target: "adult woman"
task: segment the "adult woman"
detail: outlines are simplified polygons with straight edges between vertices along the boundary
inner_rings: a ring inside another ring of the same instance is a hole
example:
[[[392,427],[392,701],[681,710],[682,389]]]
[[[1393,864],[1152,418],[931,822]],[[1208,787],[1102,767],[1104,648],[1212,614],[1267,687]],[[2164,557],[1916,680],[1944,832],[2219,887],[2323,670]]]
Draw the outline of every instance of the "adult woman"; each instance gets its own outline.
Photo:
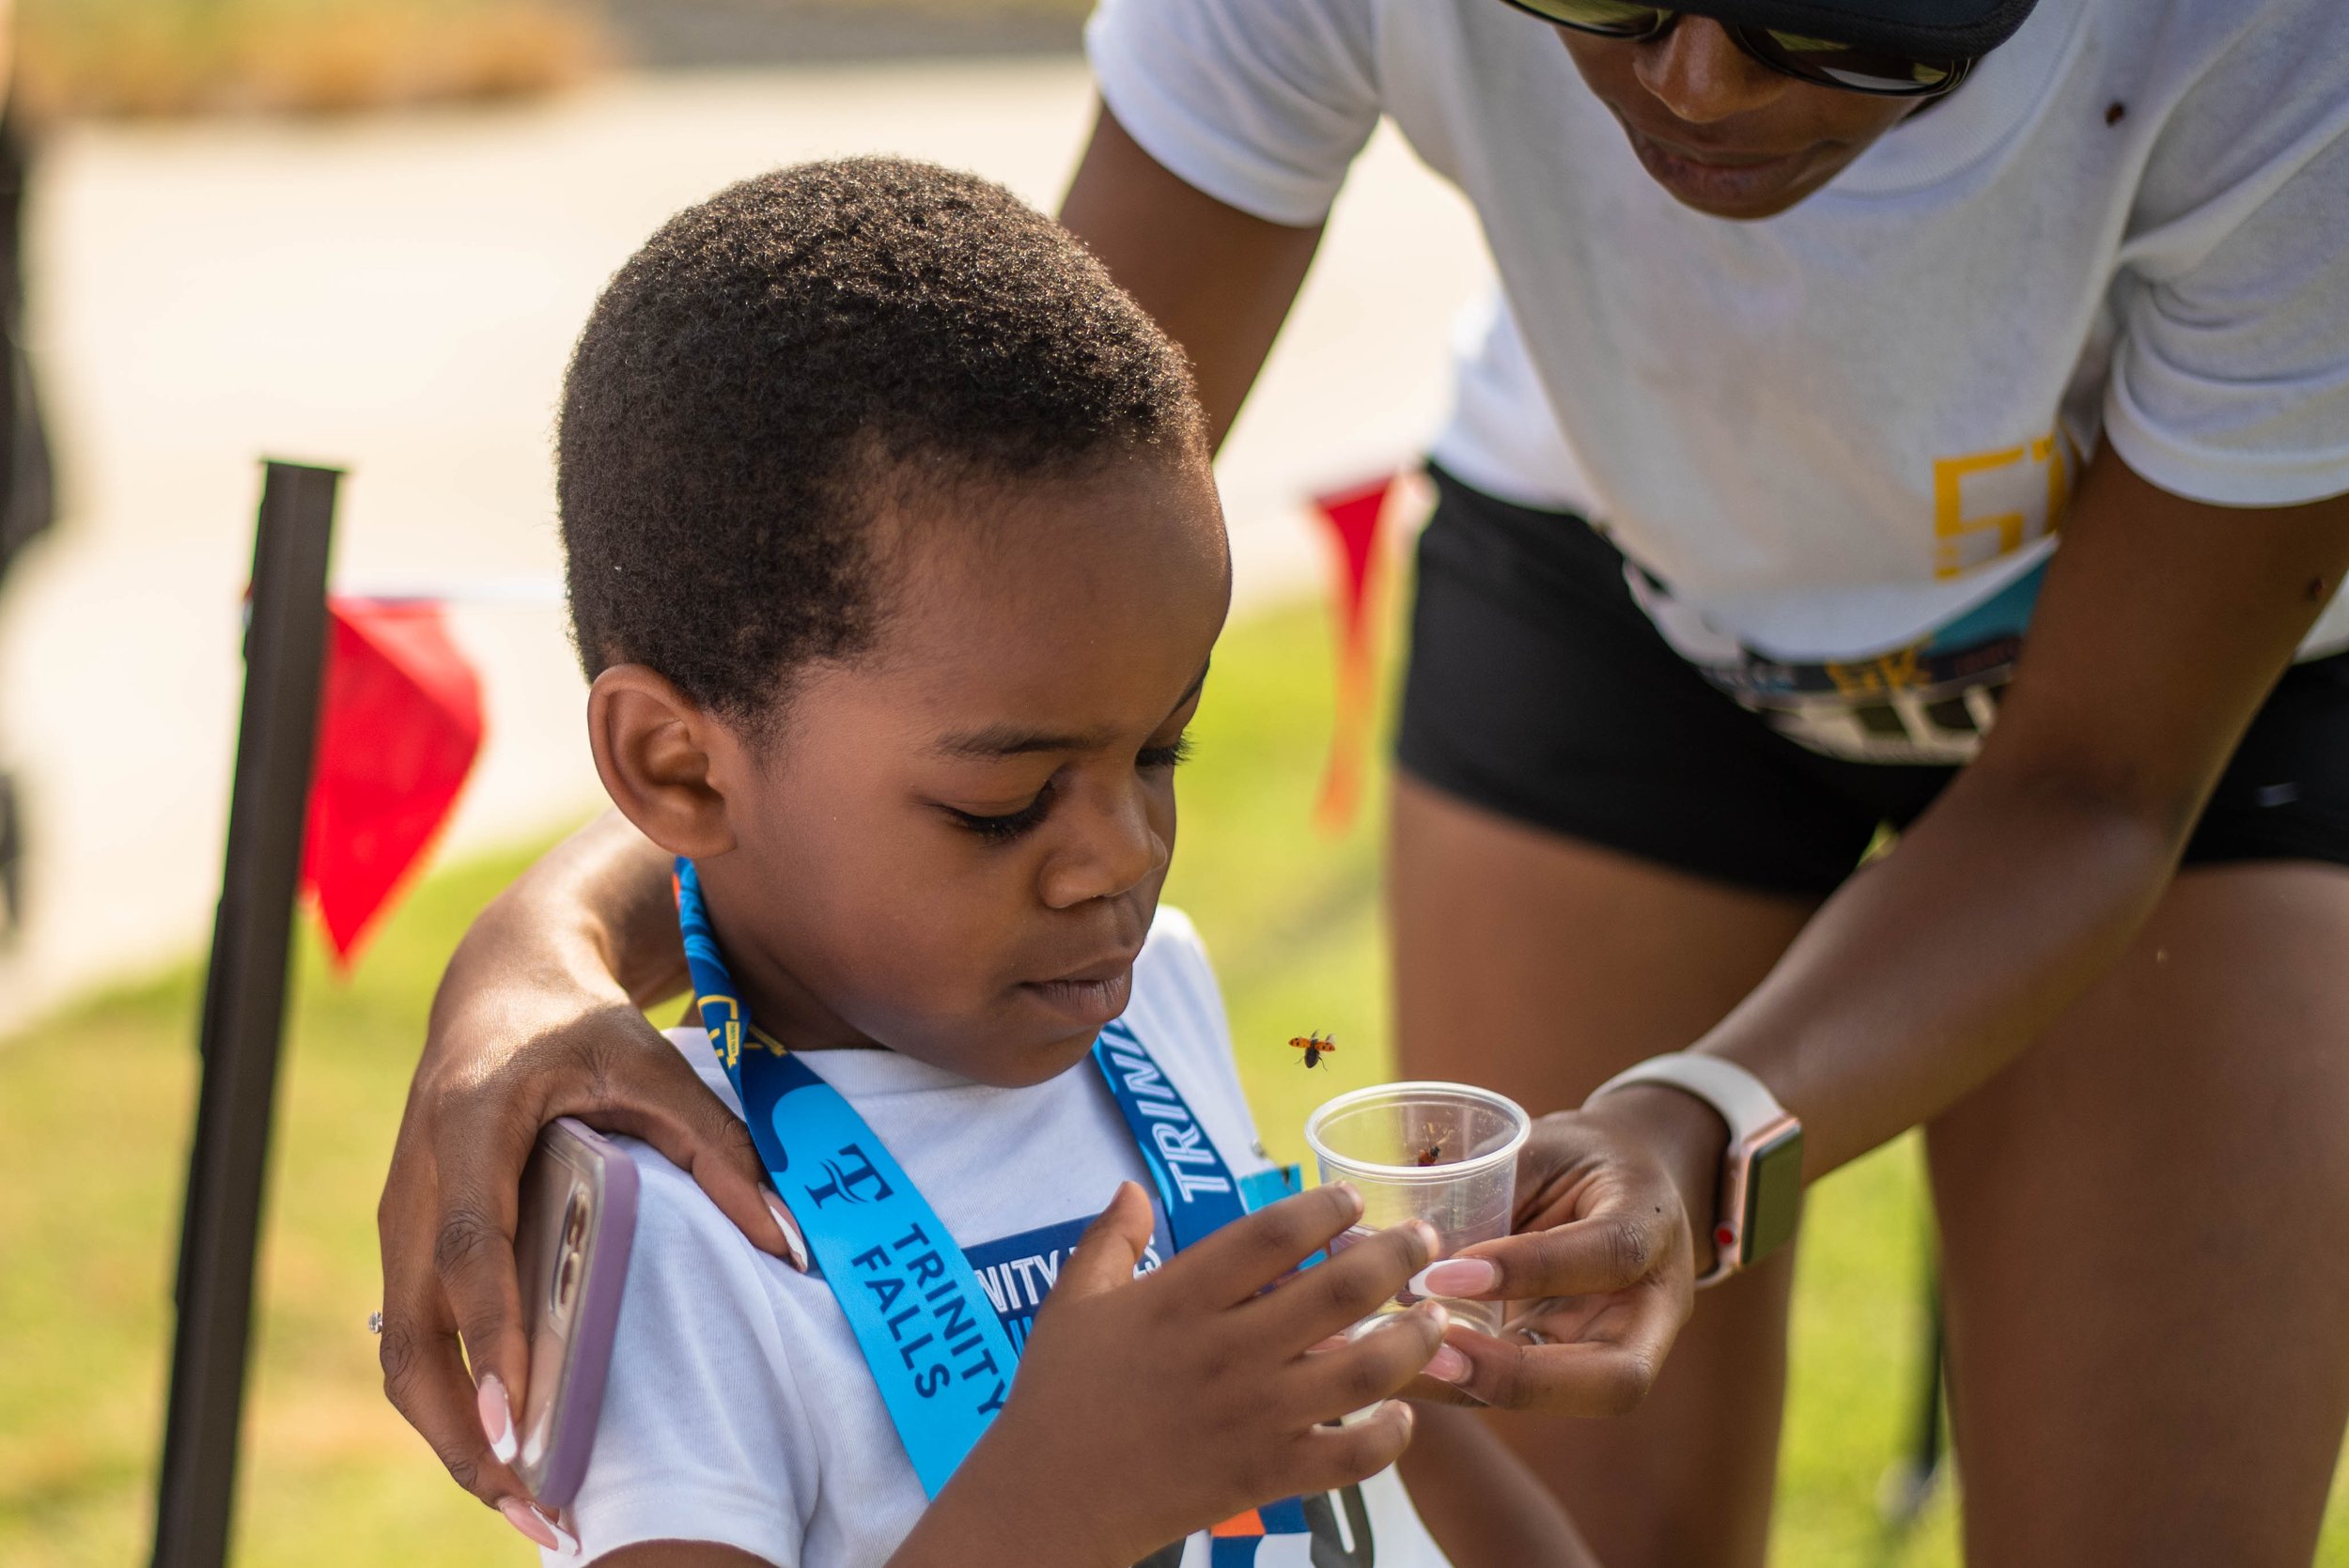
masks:
[[[2341,1236],[2349,1226],[2349,980],[2331,960],[2349,925],[2349,696],[2333,595],[2349,562],[2348,19],[2322,1],[1717,0],[1688,15],[1598,0],[1112,0],[1091,37],[1106,108],[1064,215],[1191,353],[1212,417],[1231,420],[1305,270],[1330,194],[1382,110],[1478,207],[1506,293],[1437,453],[1443,503],[1425,538],[1392,849],[1398,1022],[1406,1068],[1495,1084],[1539,1109],[1571,1106],[1626,1063],[1689,1047],[1742,1066],[1803,1120],[1812,1178],[1916,1124],[1929,1124],[1970,1549],[1982,1562],[2306,1561],[2349,1403]],[[412,1340],[451,1316],[419,1265],[438,1233],[448,1295],[494,1340],[499,1233],[521,1144],[542,1111],[602,1104],[696,1161],[747,1230],[766,1225],[713,1118],[636,1063],[613,968],[656,991],[667,924],[652,862],[604,831],[575,844],[478,929],[454,965],[384,1209],[396,1395],[487,1497],[452,1356],[416,1374]],[[1705,1298],[1637,1414],[1599,1429],[1535,1412],[1503,1419],[1610,1563],[1759,1562],[1766,1528],[1791,1263],[1780,1255]],[[1709,1253],[1724,1123],[1691,1095],[1649,1084],[1550,1126],[1563,1218],[1613,1217],[1620,1278],[1675,1300],[1689,1257],[1626,1218],[1657,1149]],[[1480,1346],[1471,1391],[1533,1412],[1597,1408],[1589,1364],[1638,1393],[1662,1347],[1649,1315],[1630,1334],[1546,1318],[1572,1345]],[[1495,1295],[1587,1292],[1605,1272],[1533,1248],[1508,1254]],[[1880,818],[1906,828],[1894,852],[1847,876]],[[455,1152],[495,1124],[493,1157]]]

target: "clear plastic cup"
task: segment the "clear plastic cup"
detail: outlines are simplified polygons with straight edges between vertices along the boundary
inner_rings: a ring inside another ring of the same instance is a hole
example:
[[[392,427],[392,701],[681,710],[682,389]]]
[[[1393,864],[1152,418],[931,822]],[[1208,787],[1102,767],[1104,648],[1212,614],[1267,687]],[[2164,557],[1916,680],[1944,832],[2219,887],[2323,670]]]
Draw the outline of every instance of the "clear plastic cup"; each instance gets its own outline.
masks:
[[[1407,1081],[1355,1091],[1331,1099],[1310,1115],[1304,1130],[1325,1184],[1345,1179],[1359,1189],[1365,1206],[1361,1221],[1330,1246],[1333,1253],[1361,1237],[1417,1218],[1437,1230],[1439,1260],[1472,1244],[1506,1236],[1511,1230],[1517,1157],[1530,1133],[1530,1117],[1516,1102],[1487,1090],[1442,1081]],[[1498,1333],[1501,1321],[1499,1302],[1442,1299],[1455,1319],[1487,1333]],[[1402,1311],[1423,1298],[1407,1289],[1382,1311]]]

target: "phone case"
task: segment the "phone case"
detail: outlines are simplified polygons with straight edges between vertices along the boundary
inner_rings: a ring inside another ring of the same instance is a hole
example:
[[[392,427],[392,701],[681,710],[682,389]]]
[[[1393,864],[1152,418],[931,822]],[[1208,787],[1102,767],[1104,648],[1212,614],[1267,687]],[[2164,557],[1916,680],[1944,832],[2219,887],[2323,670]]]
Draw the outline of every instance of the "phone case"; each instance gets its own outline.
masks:
[[[594,1440],[636,1218],[638,1176],[630,1156],[581,1122],[562,1117],[544,1128],[524,1174],[515,1249],[529,1351],[529,1379],[517,1422],[521,1448],[513,1468],[537,1500],[550,1510],[568,1506],[583,1477]]]

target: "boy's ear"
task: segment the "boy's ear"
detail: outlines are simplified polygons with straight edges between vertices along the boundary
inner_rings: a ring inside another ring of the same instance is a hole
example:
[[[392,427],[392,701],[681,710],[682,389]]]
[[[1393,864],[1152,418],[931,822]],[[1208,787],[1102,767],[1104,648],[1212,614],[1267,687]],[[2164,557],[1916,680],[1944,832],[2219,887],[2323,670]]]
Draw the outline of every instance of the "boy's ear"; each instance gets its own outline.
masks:
[[[715,753],[739,750],[734,735],[658,672],[637,663],[608,667],[595,677],[588,698],[588,729],[596,768],[611,800],[648,839],[669,853],[697,860],[723,853],[735,846],[727,801],[712,781],[721,771]]]

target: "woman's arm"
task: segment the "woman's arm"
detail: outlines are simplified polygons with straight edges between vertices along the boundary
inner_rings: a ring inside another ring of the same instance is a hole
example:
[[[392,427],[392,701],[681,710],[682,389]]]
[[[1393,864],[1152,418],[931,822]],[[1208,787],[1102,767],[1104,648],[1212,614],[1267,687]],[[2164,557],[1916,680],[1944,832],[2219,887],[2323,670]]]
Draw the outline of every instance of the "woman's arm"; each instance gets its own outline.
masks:
[[[483,911],[458,948],[434,1001],[424,1053],[411,1089],[378,1218],[385,1278],[380,1355],[387,1394],[463,1486],[492,1506],[527,1493],[492,1452],[485,1430],[500,1402],[519,1409],[526,1374],[513,1241],[521,1171],[544,1123],[566,1113],[645,1139],[687,1172],[754,1243],[774,1255],[804,1261],[804,1245],[783,1229],[748,1133],[641,1013],[687,984],[665,859],[616,815],[607,815],[554,848]],[[493,1373],[496,1389],[476,1387]]]
[[[1242,212],[1185,183],[1144,151],[1104,106],[1062,208],[1061,221],[1100,258],[1113,276],[1189,355],[1215,444],[1227,435],[1297,296],[1320,238],[1322,228],[1283,226]]]
[[[1767,979],[1697,1047],[1747,1065],[1805,1121],[1807,1173],[1830,1171],[1947,1109],[2016,1056],[2120,956],[2166,888],[2208,796],[2255,713],[2349,567],[2349,496],[2279,509],[2229,509],[2171,496],[2135,474],[2108,447],[2091,467],[2051,566],[2016,675],[1981,753],[1883,861],[1858,875],[1824,907]]]
[[[1884,859],[1858,874],[1822,908],[1767,978],[1695,1048],[1742,1063],[1805,1122],[1806,1173],[1815,1178],[1938,1114],[2015,1058],[2120,956],[2168,885],[2204,802],[2254,714],[2349,568],[2349,496],[2272,510],[2222,508],[2160,491],[2108,448],[2090,468],[2049,569],[2017,672],[1981,753]],[[1637,1401],[1677,1326],[1656,1285],[1681,1270],[1677,1241],[1619,1202],[1615,1189],[1659,1152],[1689,1217],[1698,1269],[1705,1267],[1725,1128],[1707,1106],[1669,1087],[1642,1086],[1610,1095],[1589,1112],[1545,1119],[1519,1181],[1555,1198],[1523,1234],[1474,1250],[1498,1271],[1467,1293],[1518,1299],[1594,1293],[1621,1302],[1621,1327],[1594,1336],[1630,1351],[1625,1404]],[[1554,1405],[1583,1346],[1547,1348],[1465,1343],[1477,1370],[1465,1388],[1492,1404]]]

